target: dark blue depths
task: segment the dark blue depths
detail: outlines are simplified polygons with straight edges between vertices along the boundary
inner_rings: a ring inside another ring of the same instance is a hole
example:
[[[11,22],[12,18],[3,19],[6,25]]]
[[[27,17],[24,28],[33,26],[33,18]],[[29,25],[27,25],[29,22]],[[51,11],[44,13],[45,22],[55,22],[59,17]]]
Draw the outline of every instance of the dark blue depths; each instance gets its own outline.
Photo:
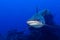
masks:
[[[55,22],[53,20],[55,20],[57,23],[60,24],[60,1],[59,0],[0,0],[0,31],[1,33],[0,33],[0,40],[60,40],[60,25],[55,24]],[[53,16],[50,14],[50,15],[46,15],[44,17],[45,18],[46,24],[50,25],[50,26],[43,26],[42,28],[38,28],[38,29],[31,27],[23,22],[26,22],[28,18],[29,19],[29,17],[30,17],[35,14],[35,11],[37,11],[35,10],[36,9],[36,5],[38,5],[39,6],[39,11],[40,9],[44,9],[46,8],[52,11]],[[24,32],[26,31],[21,31],[21,30],[24,30],[25,27],[28,27],[29,34],[28,32],[25,34]],[[6,33],[7,35],[4,36],[4,35],[1,35]],[[19,30],[19,32],[16,29],[18,29]],[[27,26],[24,26],[24,25],[27,25]],[[7,33],[8,30],[8,33]],[[54,18],[53,17],[54,16]],[[54,19],[54,18],[56,18]],[[12,29],[13,29],[13,30]]]
[[[46,23],[47,25],[49,25],[49,26],[47,26],[46,25],[40,28],[35,28],[28,25],[26,25],[30,27],[28,28],[30,32],[29,32],[29,34],[24,34],[24,31],[21,32],[17,32],[16,30],[9,31],[6,40],[60,40],[60,35],[59,34],[57,35],[57,33],[60,33],[59,31],[60,31],[60,28],[57,27],[60,27],[60,26],[57,25],[55,24],[54,24],[54,22],[53,22],[53,17],[52,14],[48,14],[48,15],[47,14],[46,15],[44,14],[44,18],[45,18],[45,20],[47,20]],[[48,18],[46,19],[46,18]],[[56,32],[58,32],[56,33]],[[48,20],[47,19],[48,19]],[[49,21],[50,21],[50,22]]]

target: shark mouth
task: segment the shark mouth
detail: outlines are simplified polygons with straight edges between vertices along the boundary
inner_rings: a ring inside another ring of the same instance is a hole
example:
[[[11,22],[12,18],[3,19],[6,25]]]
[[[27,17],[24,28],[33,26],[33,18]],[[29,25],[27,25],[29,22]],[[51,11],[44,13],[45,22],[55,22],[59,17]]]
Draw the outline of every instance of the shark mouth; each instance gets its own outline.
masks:
[[[33,27],[35,28],[39,28],[43,26],[44,24],[42,22],[38,21],[27,21],[27,25],[28,24]]]

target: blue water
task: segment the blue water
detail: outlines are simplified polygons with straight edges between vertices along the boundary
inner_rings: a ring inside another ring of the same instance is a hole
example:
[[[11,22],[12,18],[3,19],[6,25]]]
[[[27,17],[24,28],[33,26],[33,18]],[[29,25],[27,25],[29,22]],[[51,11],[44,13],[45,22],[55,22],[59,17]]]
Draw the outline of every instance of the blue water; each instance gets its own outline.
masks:
[[[33,14],[34,16],[34,14],[36,10],[36,7],[37,5],[40,10],[47,9],[51,11],[51,12],[54,17],[54,22],[58,25],[60,25],[60,0],[0,0],[0,33],[2,33],[2,35],[7,34],[5,33],[9,30],[16,29],[18,29],[18,31],[22,31],[26,28],[27,24],[26,26],[26,22]]]

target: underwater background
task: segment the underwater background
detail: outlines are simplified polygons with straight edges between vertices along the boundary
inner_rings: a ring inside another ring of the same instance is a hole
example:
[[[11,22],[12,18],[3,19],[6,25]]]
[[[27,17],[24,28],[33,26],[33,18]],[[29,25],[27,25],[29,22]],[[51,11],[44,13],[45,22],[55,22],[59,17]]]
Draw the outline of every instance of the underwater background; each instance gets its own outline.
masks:
[[[60,25],[60,0],[0,0],[0,31],[1,35],[6,36],[8,31],[10,30],[17,29],[19,31],[17,32],[27,30],[26,28],[27,26],[26,22],[30,17],[36,13],[36,8],[38,5],[39,10],[47,9],[51,12],[54,17],[54,20],[55,24]],[[28,33],[30,31],[25,32]]]

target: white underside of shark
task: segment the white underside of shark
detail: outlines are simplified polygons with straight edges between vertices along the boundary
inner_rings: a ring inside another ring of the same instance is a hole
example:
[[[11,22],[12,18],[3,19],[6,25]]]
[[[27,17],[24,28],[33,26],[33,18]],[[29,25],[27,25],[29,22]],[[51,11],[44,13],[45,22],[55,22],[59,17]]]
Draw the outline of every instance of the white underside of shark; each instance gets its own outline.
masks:
[[[34,20],[30,21],[27,21],[27,25],[28,24],[33,27],[38,28],[42,27],[44,24],[42,22],[38,21],[32,21]]]

